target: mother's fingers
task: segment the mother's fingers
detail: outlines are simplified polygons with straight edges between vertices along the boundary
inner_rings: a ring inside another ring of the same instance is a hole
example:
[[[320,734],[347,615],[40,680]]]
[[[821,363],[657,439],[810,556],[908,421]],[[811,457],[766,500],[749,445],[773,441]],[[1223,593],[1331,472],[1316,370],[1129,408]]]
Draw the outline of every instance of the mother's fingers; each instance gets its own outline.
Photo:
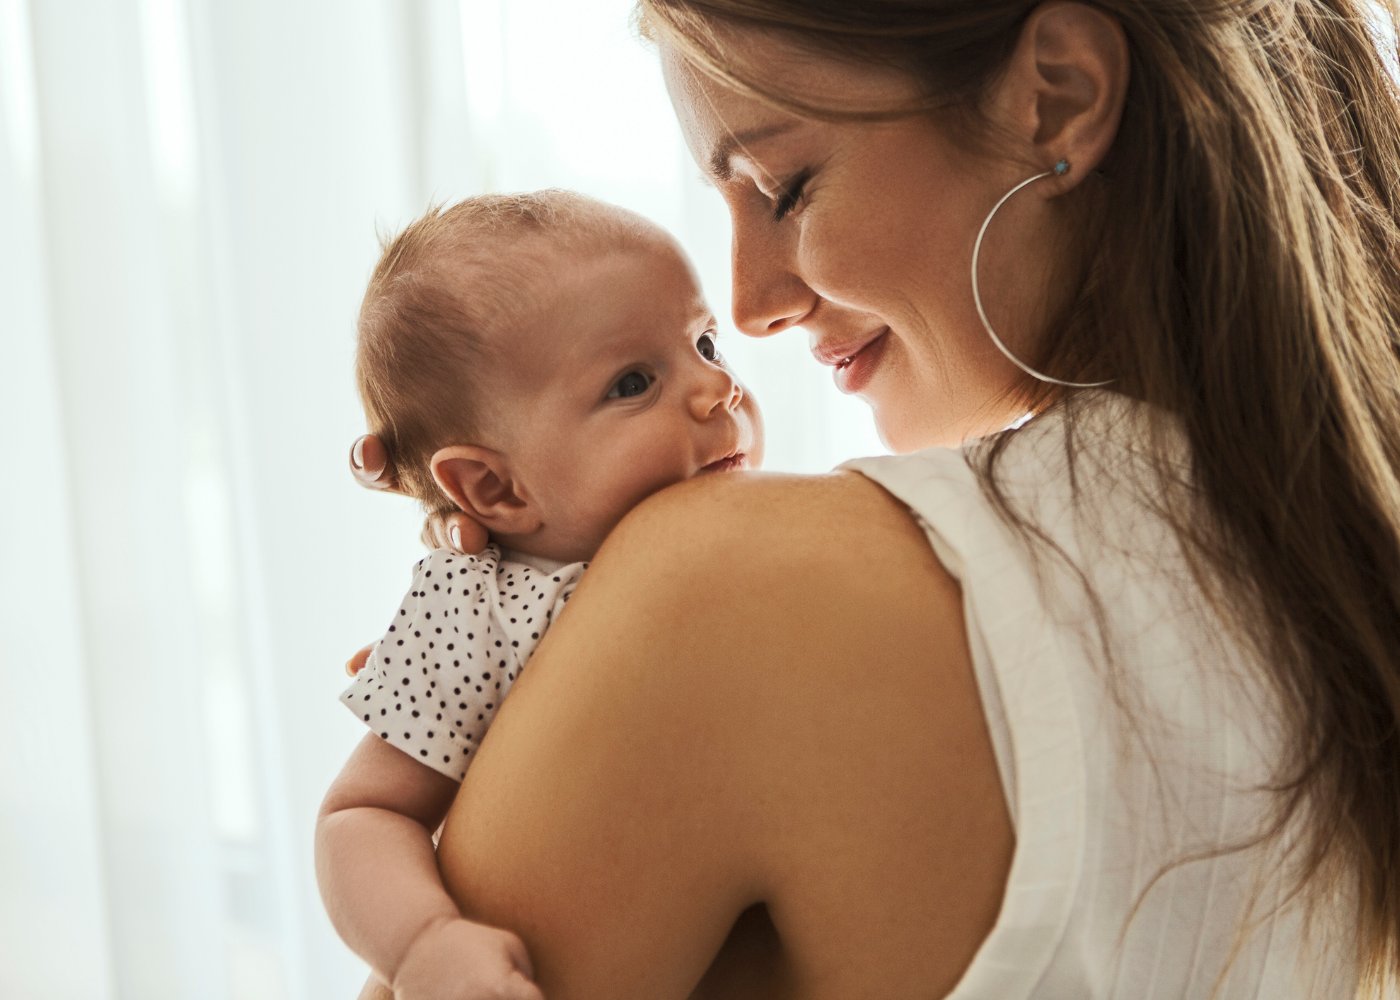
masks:
[[[488,531],[470,516],[457,510],[451,513],[430,515],[424,525],[421,537],[427,548],[450,548],[461,554],[474,554],[483,550],[489,542]],[[366,434],[357,439],[352,446],[349,459],[352,473],[360,485],[373,490],[402,493],[393,463],[383,442],[376,434]]]
[[[544,1000],[544,994],[536,984],[522,976],[514,976],[509,981],[503,994],[505,1000]]]
[[[516,934],[506,931],[501,931],[503,947],[508,958],[516,970],[529,981],[534,979],[534,970],[526,948],[523,941]]]
[[[361,486],[375,490],[398,492],[399,486],[393,464],[382,441],[376,434],[366,434],[357,439],[352,446],[350,453],[350,464],[352,473]]]
[[[534,970],[526,948],[522,940],[516,934],[503,930],[499,932],[506,957],[513,967],[513,974],[509,974],[501,994],[503,1000],[544,1000],[543,993],[534,981]]]
[[[476,554],[483,550],[490,540],[487,530],[468,515],[460,511],[445,514],[433,514],[426,519],[420,536],[425,546],[432,549],[449,548],[461,554]]]
[[[345,664],[345,670],[347,675],[353,677],[357,675],[359,671],[363,669],[375,646],[374,642],[358,650]]]
[[[380,982],[375,976],[371,975],[359,995],[358,1000],[395,1000],[392,990]]]

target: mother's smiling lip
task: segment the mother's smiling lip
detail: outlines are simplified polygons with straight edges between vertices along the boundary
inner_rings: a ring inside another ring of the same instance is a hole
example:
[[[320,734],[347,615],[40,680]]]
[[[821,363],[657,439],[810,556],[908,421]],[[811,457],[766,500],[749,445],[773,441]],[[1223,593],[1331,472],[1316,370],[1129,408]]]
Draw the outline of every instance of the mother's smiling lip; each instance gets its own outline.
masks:
[[[838,368],[850,360],[862,350],[889,332],[889,327],[885,326],[865,335],[860,339],[832,345],[820,344],[813,344],[810,351],[820,363]]]

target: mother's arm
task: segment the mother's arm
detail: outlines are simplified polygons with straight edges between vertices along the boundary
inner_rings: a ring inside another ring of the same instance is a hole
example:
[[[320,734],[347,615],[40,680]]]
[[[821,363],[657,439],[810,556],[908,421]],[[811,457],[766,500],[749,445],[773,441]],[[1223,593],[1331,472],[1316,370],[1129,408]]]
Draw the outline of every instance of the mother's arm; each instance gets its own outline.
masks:
[[[959,594],[906,512],[878,488],[854,475],[823,477],[710,477],[665,491],[636,510],[613,534],[499,716],[450,813],[438,856],[449,887],[471,915],[522,934],[549,1000],[577,997],[686,997],[713,960],[736,917],[754,902],[767,902],[799,980],[830,981],[853,956],[818,954],[841,914],[821,915],[833,897],[861,906],[863,893],[897,899],[911,881],[936,896],[918,909],[920,952],[913,956],[895,929],[852,944],[858,963],[904,962],[922,984],[950,987],[994,920],[1009,859],[1010,833],[967,657]],[[850,885],[811,886],[848,877],[832,857],[858,857],[885,826],[914,845],[866,872],[857,858],[849,867]]]

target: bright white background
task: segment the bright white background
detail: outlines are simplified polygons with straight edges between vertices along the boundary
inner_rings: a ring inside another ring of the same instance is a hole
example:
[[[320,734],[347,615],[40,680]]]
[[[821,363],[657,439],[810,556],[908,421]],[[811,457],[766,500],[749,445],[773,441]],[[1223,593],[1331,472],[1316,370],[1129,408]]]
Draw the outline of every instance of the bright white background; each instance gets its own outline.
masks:
[[[630,36],[625,0],[0,0],[0,466],[6,478],[0,526],[0,997],[21,1000],[353,998],[364,973],[324,920],[310,867],[313,817],[321,795],[360,731],[336,700],[343,657],[383,628],[417,555],[417,518],[409,504],[352,487],[344,455],[362,424],[351,382],[353,312],[377,250],[375,228],[401,225],[434,199],[553,185],[573,187],[642,211],[674,230],[696,258],[719,315],[727,315],[727,222],[716,194],[702,187],[678,137],[651,52]],[[838,396],[796,335],[755,344],[729,332],[721,342],[766,407],[771,469],[818,472],[851,455],[879,451],[864,406]]]

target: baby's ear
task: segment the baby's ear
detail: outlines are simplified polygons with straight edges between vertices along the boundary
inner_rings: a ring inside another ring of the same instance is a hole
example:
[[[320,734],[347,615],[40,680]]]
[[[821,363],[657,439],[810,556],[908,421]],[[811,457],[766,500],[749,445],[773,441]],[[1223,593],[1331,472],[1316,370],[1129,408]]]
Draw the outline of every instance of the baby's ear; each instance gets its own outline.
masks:
[[[465,513],[473,518],[494,535],[527,535],[538,529],[541,522],[535,506],[511,474],[509,465],[503,455],[490,449],[468,444],[440,448],[430,459],[430,468],[437,485]]]

